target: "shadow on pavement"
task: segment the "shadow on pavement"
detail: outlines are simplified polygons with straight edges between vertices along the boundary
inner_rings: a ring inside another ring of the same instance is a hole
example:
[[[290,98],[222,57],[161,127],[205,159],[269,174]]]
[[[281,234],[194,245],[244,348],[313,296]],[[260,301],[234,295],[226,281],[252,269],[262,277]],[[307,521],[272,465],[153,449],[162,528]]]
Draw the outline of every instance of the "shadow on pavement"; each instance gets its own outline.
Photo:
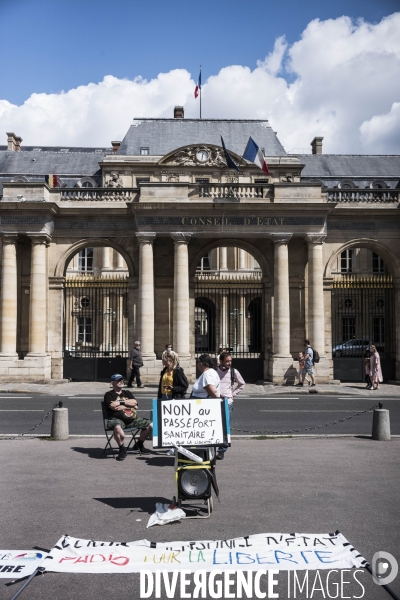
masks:
[[[145,512],[152,515],[155,512],[156,502],[166,503],[170,503],[172,500],[162,497],[112,497],[110,498],[92,498],[95,500],[116,509],[132,509],[130,510],[138,509],[142,512]]]

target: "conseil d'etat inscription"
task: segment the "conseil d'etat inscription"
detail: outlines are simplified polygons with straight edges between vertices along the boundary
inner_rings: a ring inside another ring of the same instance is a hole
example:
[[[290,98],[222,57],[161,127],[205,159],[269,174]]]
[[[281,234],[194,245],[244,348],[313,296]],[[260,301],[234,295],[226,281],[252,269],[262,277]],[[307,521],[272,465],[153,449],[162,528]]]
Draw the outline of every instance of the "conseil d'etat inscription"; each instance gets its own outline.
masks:
[[[279,227],[308,226],[312,225],[319,226],[323,226],[325,221],[324,216],[260,216],[256,215],[234,216],[215,216],[177,215],[175,216],[161,216],[157,217],[145,216],[138,216],[137,221],[139,228],[148,227],[155,229],[163,227],[179,226],[181,228],[201,229],[251,227],[261,227],[272,228]]]

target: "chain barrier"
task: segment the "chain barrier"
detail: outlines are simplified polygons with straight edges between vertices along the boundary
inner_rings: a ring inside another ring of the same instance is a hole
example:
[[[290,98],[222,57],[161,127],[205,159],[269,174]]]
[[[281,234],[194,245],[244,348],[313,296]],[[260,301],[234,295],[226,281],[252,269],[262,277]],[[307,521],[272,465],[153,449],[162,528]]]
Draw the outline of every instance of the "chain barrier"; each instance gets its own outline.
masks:
[[[52,412],[53,408],[62,408],[63,404],[62,401],[59,401],[51,408],[41,420],[41,421],[25,432],[11,437],[0,437],[0,441],[3,440],[13,440],[26,435],[38,428],[49,416]]]
[[[297,433],[301,432],[314,430],[326,427],[340,423],[374,410],[376,408],[381,407],[381,403],[374,405],[370,408],[366,410],[362,411],[335,421],[319,425],[306,428],[298,429],[294,429],[287,431],[269,431],[265,432],[245,430],[231,427],[231,431],[236,431],[249,434],[267,435],[278,434],[284,434]]]

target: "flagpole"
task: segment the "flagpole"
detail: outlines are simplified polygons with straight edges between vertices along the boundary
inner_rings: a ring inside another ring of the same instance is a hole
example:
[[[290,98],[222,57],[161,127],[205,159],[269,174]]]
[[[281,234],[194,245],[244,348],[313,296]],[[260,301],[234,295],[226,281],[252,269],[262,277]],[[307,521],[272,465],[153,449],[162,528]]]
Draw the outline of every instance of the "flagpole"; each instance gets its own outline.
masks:
[[[202,118],[201,107],[201,92],[202,86],[201,75],[201,71],[202,67],[200,64],[200,119]]]

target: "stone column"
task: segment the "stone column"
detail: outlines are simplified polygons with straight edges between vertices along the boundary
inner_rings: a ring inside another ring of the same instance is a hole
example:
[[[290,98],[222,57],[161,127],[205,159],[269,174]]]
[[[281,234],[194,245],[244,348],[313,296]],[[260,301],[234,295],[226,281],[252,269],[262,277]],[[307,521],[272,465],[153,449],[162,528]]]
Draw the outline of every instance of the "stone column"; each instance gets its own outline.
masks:
[[[111,248],[109,247],[103,247],[102,250],[102,261],[101,270],[109,270],[110,268],[110,254]]]
[[[16,348],[17,338],[17,270],[16,247],[16,236],[3,237],[2,250],[1,279],[0,310],[0,325],[1,329],[0,350],[0,355],[6,357],[17,358]]]
[[[246,252],[242,249],[239,248],[238,251],[238,269],[241,270],[245,270],[246,268]]]
[[[179,356],[185,357],[189,357],[190,353],[189,335],[190,327],[189,304],[189,275],[188,252],[188,244],[192,234],[188,233],[175,232],[170,234],[174,242],[174,291],[173,314],[173,346],[176,350]]]
[[[310,235],[306,236],[308,247],[308,335],[311,345],[316,348],[321,356],[325,354],[325,341],[324,336],[325,330],[324,307],[323,274],[323,243],[325,239],[326,235]]]
[[[29,351],[28,356],[46,356],[47,320],[47,246],[49,241],[47,237],[41,236],[31,238],[32,245],[31,252],[30,298],[29,325]]]
[[[292,236],[284,234],[284,235],[273,235],[274,249],[274,341],[273,346],[275,355],[281,355],[286,356],[290,354],[290,318],[289,295],[288,243]]]
[[[219,269],[222,270],[227,270],[227,247],[220,247],[219,250]]]
[[[118,252],[117,253],[117,268],[118,270],[126,268],[124,263],[124,259],[122,255]]]
[[[148,232],[150,233],[135,233],[140,245],[139,252],[139,280],[138,309],[138,338],[141,343],[141,349],[143,358],[155,359],[154,346],[154,276],[153,253],[153,244],[156,237],[156,233]]]
[[[272,237],[274,244],[274,316],[273,321],[274,325],[273,344],[272,382],[282,383],[289,379],[289,375],[290,369],[293,369],[292,358],[290,352],[290,315],[289,292],[289,275],[288,252],[288,243],[291,238],[291,234],[274,234]]]

